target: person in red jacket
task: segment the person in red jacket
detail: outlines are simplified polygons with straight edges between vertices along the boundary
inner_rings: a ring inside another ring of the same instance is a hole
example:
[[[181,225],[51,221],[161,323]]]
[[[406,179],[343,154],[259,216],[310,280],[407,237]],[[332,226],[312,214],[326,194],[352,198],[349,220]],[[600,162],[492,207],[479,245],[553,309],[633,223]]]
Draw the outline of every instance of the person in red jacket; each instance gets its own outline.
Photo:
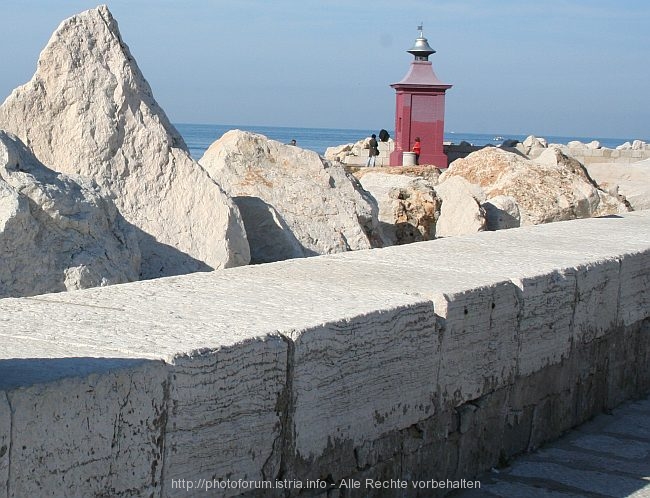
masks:
[[[421,150],[421,148],[420,137],[416,137],[415,140],[412,150],[415,154],[415,161],[416,165],[419,165],[419,158]]]

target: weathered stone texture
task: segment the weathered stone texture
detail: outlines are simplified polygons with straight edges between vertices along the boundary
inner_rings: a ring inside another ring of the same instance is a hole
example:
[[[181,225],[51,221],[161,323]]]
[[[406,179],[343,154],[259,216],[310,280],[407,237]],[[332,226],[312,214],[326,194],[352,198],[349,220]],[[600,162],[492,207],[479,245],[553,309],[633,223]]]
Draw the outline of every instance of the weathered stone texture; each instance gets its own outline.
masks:
[[[511,384],[514,380],[517,364],[520,303],[515,286],[508,282],[482,287],[468,291],[438,295],[434,300],[436,313],[440,318],[442,330],[438,386],[441,399],[454,407],[499,388]]]
[[[379,212],[378,216],[383,232],[388,244],[395,245],[435,239],[437,220],[440,214],[440,200],[437,196],[432,184],[423,178],[405,175],[391,174],[372,168],[360,177],[361,186],[371,194],[378,204]]]
[[[71,378],[62,380],[57,384],[38,385],[9,392],[7,398],[11,408],[11,431],[8,496],[55,496],[102,495],[121,496],[148,495],[160,490],[166,413],[165,398],[167,376],[162,364],[151,364],[131,369],[92,375],[86,378]]]
[[[461,176],[471,183],[481,186],[488,198],[504,195],[513,197],[518,204],[522,225],[527,225],[621,213],[628,211],[627,207],[620,201],[607,193],[598,189],[590,179],[583,167],[578,161],[565,155],[557,148],[547,148],[533,161],[494,147],[487,147],[471,154],[465,158],[454,161],[440,179],[442,184],[455,176]]]
[[[59,174],[43,166],[15,136],[0,131],[0,297],[13,296],[24,296],[128,282],[139,279],[140,253],[135,231],[120,215],[106,192],[101,191],[95,183],[82,177]]]
[[[574,272],[556,271],[543,276],[515,279],[514,281],[520,291],[520,299],[522,306],[519,327],[520,350],[517,356],[518,362],[518,375],[526,376],[549,365],[558,363],[569,354],[572,342],[572,321],[575,303],[576,279]]]
[[[619,290],[628,286],[621,281],[621,262],[617,259],[591,264],[576,266],[576,290],[572,322],[574,347],[580,347],[580,343],[586,343],[603,336],[618,326],[620,318],[618,311],[623,306],[619,301]]]
[[[287,378],[288,347],[286,341],[277,336],[247,342],[215,351],[205,351],[174,358],[171,370],[173,381],[170,392],[170,411],[168,415],[165,449],[165,496],[175,496],[178,491],[171,488],[170,479],[217,480],[230,476],[252,481],[275,478],[280,470],[282,439],[285,435],[281,417],[289,409],[284,400]],[[239,494],[241,490],[229,490],[224,496]]]
[[[12,440],[11,437],[11,408],[6,393],[2,392],[0,395],[0,498],[8,498],[9,474],[11,447]]]
[[[437,376],[438,340],[434,316],[430,313],[432,304],[426,302],[409,308],[385,309],[380,313],[375,313],[291,334],[296,347],[292,373],[292,386],[294,405],[292,412],[297,478],[316,478],[331,473],[336,479],[346,476],[345,467],[337,463],[342,451],[352,460],[356,447],[373,443],[383,435],[406,428],[434,413],[433,399]],[[373,358],[372,362],[366,364],[364,358]]]
[[[146,278],[185,273],[208,268],[222,268],[249,263],[249,251],[239,213],[232,201],[191,157],[183,141],[153,97],[152,92],[120,34],[116,22],[105,5],[63,21],[40,55],[37,70],[31,81],[13,91],[0,108],[0,127],[17,135],[34,153],[43,164],[58,171],[83,175],[91,178],[111,193],[120,212],[126,220],[137,228],[142,255],[142,276]]]
[[[403,246],[296,260],[69,293],[0,301],[0,338],[5,345],[0,363],[0,463],[0,489],[16,490],[39,494],[39,485],[24,478],[34,468],[49,490],[117,495],[128,486],[135,494],[174,495],[171,479],[336,479],[349,477],[447,479],[468,478],[522,451],[533,449],[599,412],[650,388],[650,309],[647,304],[650,215],[639,212],[616,217],[592,219],[465,236]],[[96,368],[111,358],[110,368],[88,373],[78,365],[80,355]],[[115,433],[133,442],[109,451],[116,423],[123,428]],[[9,437],[9,473],[1,449]],[[164,439],[163,472],[159,473],[160,435]],[[100,457],[104,473],[87,456],[92,450]],[[89,424],[78,408],[88,406]],[[151,381],[144,383],[133,372],[140,372]],[[131,474],[121,475],[127,461]],[[145,472],[145,454],[151,455]],[[189,495],[205,494],[196,488]],[[418,496],[412,488],[405,496]]]
[[[485,231],[487,223],[485,210],[481,204],[486,200],[485,195],[480,188],[461,177],[445,177],[444,173],[440,182],[435,188],[442,203],[436,227],[436,237],[448,237]]]
[[[619,303],[618,318],[623,325],[629,326],[642,320],[647,318],[650,307],[650,254],[645,251],[641,253],[626,254],[621,258],[620,275],[621,286],[619,292]],[[645,240],[648,240],[649,235],[645,234]]]
[[[353,184],[357,181],[347,174],[341,166],[323,160],[315,152],[283,144],[260,135],[232,129],[211,145],[199,162],[209,173],[235,200],[243,215],[252,255],[252,262],[258,263],[323,254],[370,248],[381,244],[376,209]]]

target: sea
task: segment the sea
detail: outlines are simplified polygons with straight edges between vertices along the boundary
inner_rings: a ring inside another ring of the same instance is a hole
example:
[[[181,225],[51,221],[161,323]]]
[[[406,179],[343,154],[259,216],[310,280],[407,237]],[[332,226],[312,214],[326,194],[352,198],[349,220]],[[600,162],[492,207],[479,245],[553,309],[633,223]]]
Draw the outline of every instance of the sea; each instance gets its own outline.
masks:
[[[323,156],[327,148],[356,142],[368,137],[374,133],[378,135],[380,130],[361,129],[305,128],[244,125],[198,124],[176,123],[175,126],[184,139],[194,159],[199,160],[210,145],[228,131],[236,129],[252,132],[263,135],[270,139],[285,143],[295,139],[300,148],[312,150]],[[444,141],[458,144],[464,141],[477,146],[490,144],[499,145],[505,140],[517,140],[522,141],[529,135],[522,135],[502,133],[486,134],[458,132],[451,131],[445,133]],[[551,143],[565,144],[575,140],[587,143],[597,139],[603,147],[614,148],[628,141],[631,143],[640,137],[622,138],[564,136],[547,136],[539,135]],[[392,130],[387,130],[392,137],[394,137]]]

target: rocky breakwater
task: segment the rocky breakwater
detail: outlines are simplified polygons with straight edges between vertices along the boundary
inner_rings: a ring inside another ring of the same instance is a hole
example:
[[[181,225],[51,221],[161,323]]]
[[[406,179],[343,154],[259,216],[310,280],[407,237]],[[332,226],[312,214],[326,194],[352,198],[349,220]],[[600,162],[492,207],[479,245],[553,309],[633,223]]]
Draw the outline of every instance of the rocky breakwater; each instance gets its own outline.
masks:
[[[454,161],[440,179],[441,185],[453,177],[460,176],[469,182],[480,186],[488,198],[507,196],[515,200],[520,215],[521,225],[532,225],[557,221],[600,216],[625,212],[629,210],[624,202],[602,190],[593,182],[580,162],[566,155],[558,148],[550,147],[533,160],[496,148],[490,147],[474,152],[465,158]]]
[[[15,136],[0,131],[0,297],[25,296],[126,282],[137,280],[140,266],[140,254],[134,229],[120,216],[112,201],[106,197],[95,183],[82,177],[59,174],[43,166]]]
[[[377,209],[357,183],[340,165],[324,160],[314,152],[283,144],[254,133],[232,130],[213,143],[199,161],[212,177],[233,197],[242,215],[247,233],[253,263],[269,262],[293,258],[371,248],[383,245],[383,238],[377,221]]]
[[[117,24],[106,6],[99,6],[62,22],[40,55],[36,72],[28,83],[14,90],[0,108],[0,127],[17,135],[45,166],[61,172],[79,174],[90,178],[110,193],[121,215],[136,228],[142,255],[141,277],[148,278],[242,265],[249,263],[249,249],[239,211],[232,200],[190,155],[184,142],[154,98],[151,90],[119,32]]]
[[[650,209],[650,144],[640,140],[636,140],[631,143],[627,142],[612,149],[603,148],[598,141],[593,141],[587,144],[577,141],[572,141],[565,145],[548,144],[545,139],[529,136],[522,144],[518,144],[519,149],[530,157],[536,157],[543,153],[548,147],[558,148],[565,154],[581,161],[590,178],[594,180],[600,188],[608,192],[615,197],[623,197],[625,202],[634,210]]]
[[[397,245],[415,241],[469,234],[487,230],[491,231],[552,222],[627,212],[631,207],[627,200],[607,185],[599,186],[580,162],[569,155],[567,147],[550,145],[543,139],[530,137],[524,143],[520,143],[511,151],[496,147],[482,147],[464,158],[454,161],[444,173],[431,167],[409,168],[398,167],[382,168],[364,168],[348,167],[379,206],[379,217],[384,233],[392,244]]]
[[[518,453],[536,448],[590,417],[650,389],[650,212],[446,238],[439,241],[236,268],[29,299],[0,300],[0,441],[0,497],[71,496],[179,496],[179,481],[216,483],[208,490],[186,489],[187,496],[326,496],[356,496],[365,494],[338,490],[218,488],[219,483],[299,480],[338,483],[343,479],[466,480]],[[368,496],[433,496],[412,486],[409,490],[368,490]]]
[[[614,148],[603,147],[601,143],[597,140],[586,143],[577,140],[571,141],[566,144],[549,143],[547,139],[530,135],[522,142],[515,145],[515,147],[530,157],[535,157],[549,147],[560,148],[562,152],[579,160],[584,164],[595,162],[603,162],[616,161],[628,163],[638,161],[650,157],[650,145],[644,141],[640,140],[628,141]]]

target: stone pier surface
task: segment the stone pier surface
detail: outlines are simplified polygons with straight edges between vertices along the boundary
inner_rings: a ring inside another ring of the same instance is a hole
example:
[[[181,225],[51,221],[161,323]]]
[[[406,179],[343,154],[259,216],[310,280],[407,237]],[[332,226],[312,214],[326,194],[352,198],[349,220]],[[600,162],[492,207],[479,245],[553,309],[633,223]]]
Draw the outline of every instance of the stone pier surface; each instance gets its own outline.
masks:
[[[365,479],[421,481],[471,478],[513,456],[536,448],[589,419],[650,390],[650,211],[470,235],[406,245],[174,277],[57,294],[0,299],[0,496],[318,496],[431,496],[433,491],[364,488]],[[345,478],[362,483],[360,493],[330,488]],[[304,488],[316,482],[326,482],[328,490]]]
[[[531,454],[518,459],[505,469],[495,469],[477,478],[481,484],[480,490],[467,491],[454,494],[454,498],[490,498],[501,497],[554,498],[591,497],[595,496],[645,498],[650,497],[650,398],[626,403],[607,414],[602,414],[554,442]]]

